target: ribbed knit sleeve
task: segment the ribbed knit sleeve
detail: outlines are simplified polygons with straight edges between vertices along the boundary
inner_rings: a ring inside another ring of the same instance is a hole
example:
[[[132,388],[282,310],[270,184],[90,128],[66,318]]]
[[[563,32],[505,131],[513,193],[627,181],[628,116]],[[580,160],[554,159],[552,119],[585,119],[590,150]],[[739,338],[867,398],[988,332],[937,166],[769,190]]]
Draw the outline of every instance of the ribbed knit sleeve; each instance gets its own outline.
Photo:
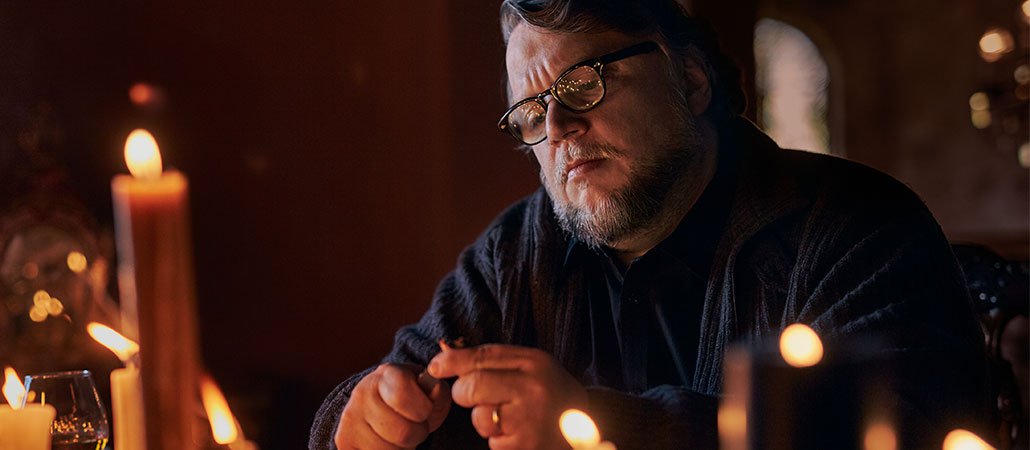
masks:
[[[470,246],[460,254],[456,268],[443,279],[436,290],[430,307],[417,323],[403,327],[396,333],[392,351],[383,359],[382,363],[401,363],[423,367],[440,351],[438,343],[439,339],[453,339],[462,338],[469,343],[499,342],[501,333],[501,314],[497,298],[498,281],[504,275],[494,266],[499,236],[505,228],[519,223],[522,209],[521,203],[509,209]],[[309,449],[316,450],[336,449],[334,441],[335,430],[352,391],[359,381],[375,368],[370,368],[345,380],[332,391],[316,414],[309,437]],[[476,448],[485,446],[485,441],[476,434],[468,417],[468,410],[455,405],[440,431],[418,448]]]

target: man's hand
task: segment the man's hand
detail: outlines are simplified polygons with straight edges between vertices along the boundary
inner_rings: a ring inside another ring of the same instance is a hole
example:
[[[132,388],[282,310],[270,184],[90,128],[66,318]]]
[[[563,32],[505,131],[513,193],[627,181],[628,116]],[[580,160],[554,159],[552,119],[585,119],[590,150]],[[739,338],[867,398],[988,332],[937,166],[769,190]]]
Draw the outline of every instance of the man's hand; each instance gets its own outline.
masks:
[[[523,347],[491,344],[467,349],[447,349],[430,361],[428,373],[437,378],[459,377],[452,390],[454,402],[462,406],[472,408],[472,422],[479,434],[488,439],[491,449],[568,449],[567,445],[560,433],[558,422],[561,412],[570,407],[584,408],[587,402],[586,390],[548,354],[540,350]]]
[[[449,411],[451,403],[450,387],[447,383],[424,376],[420,379],[417,375],[418,369],[412,366],[389,364],[383,364],[360,381],[355,387],[341,417],[335,436],[335,443],[340,450],[353,449],[371,450],[382,449],[401,449],[414,448],[441,425]]]

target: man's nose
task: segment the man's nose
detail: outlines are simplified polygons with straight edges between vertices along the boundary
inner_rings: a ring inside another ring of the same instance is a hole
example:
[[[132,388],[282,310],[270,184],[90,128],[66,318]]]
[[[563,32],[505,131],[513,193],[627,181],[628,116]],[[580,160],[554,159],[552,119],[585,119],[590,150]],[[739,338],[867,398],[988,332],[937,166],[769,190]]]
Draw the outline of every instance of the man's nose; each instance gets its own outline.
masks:
[[[556,101],[551,99],[547,109],[546,118],[546,127],[547,139],[552,142],[558,142],[575,138],[587,132],[589,128],[589,121],[581,114],[569,110],[562,106]]]

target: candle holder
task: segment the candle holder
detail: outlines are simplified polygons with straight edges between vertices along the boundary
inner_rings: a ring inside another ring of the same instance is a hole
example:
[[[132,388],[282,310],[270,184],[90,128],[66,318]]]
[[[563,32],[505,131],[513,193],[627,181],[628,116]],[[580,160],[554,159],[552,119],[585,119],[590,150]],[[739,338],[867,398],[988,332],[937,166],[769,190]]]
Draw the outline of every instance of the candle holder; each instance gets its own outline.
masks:
[[[896,449],[900,440],[895,409],[892,405],[890,392],[896,384],[893,376],[895,364],[876,352],[881,347],[875,339],[855,339],[846,343],[836,342],[836,348],[847,351],[829,351],[817,363],[804,367],[796,367],[787,363],[778,348],[770,344],[730,349],[725,360],[724,400],[719,410],[719,428],[721,448],[731,450],[759,449],[778,450],[836,449],[840,450],[870,448]]]
[[[99,450],[104,448],[110,436],[108,421],[103,404],[96,390],[90,371],[77,371],[30,375],[25,377],[26,404],[52,405],[55,409],[56,415],[51,428],[52,441],[54,449],[70,448],[93,449]]]

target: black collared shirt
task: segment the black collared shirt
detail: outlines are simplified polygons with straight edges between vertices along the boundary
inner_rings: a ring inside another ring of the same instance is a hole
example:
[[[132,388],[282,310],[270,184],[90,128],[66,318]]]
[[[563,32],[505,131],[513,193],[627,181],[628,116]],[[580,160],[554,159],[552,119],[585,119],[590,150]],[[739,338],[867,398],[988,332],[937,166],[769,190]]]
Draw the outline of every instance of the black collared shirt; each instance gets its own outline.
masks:
[[[703,302],[715,249],[725,227],[735,183],[736,161],[735,152],[725,152],[720,159],[713,179],[673,233],[658,245],[623,268],[613,254],[591,251],[573,239],[569,249],[569,258],[579,258],[587,273],[592,345],[592,359],[585,374],[586,382],[632,392],[640,392],[658,385],[690,385],[695,371]]]

